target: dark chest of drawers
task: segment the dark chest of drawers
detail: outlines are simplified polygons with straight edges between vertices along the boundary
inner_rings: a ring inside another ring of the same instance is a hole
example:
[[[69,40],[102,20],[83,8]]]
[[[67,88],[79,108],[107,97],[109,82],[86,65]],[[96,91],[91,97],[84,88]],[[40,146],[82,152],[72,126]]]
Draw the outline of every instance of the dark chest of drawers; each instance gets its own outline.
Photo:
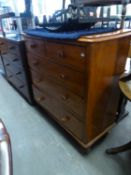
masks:
[[[28,68],[26,54],[25,45],[24,40],[17,42],[19,41],[12,41],[7,39],[1,38],[0,41],[0,47],[1,57],[3,61],[3,65],[5,70],[6,75],[5,76],[9,83],[11,83],[20,94],[30,103],[32,103],[32,94],[31,87],[29,81]]]
[[[110,34],[101,36],[91,36],[79,39],[78,41],[66,41],[42,39],[37,37],[25,36],[28,59],[32,81],[33,92],[35,101],[45,110],[67,131],[85,148],[90,146],[112,128],[115,122],[115,121],[120,95],[118,84],[120,74],[123,73],[129,46],[130,34]]]

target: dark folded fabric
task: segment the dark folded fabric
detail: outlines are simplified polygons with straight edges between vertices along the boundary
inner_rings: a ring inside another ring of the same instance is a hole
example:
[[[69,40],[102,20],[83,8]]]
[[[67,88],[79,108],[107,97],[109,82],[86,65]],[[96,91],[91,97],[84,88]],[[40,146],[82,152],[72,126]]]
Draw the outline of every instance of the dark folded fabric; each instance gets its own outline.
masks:
[[[67,39],[74,40],[80,38],[81,36],[90,35],[97,34],[106,33],[118,30],[117,28],[113,27],[109,27],[107,28],[94,28],[87,30],[88,29],[84,30],[77,31],[65,32],[58,32],[60,33],[54,32],[50,32],[42,28],[30,29],[25,31],[25,33],[32,36],[36,36],[45,38],[54,39]]]

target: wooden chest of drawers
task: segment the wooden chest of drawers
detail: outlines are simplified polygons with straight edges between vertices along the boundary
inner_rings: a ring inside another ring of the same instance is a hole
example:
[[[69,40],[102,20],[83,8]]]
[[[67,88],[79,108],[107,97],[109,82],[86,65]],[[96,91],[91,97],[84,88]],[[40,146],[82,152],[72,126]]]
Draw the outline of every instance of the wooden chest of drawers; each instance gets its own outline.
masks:
[[[95,36],[84,37],[77,41],[66,41],[42,39],[37,37],[25,36],[28,59],[32,81],[33,92],[35,101],[44,109],[67,131],[85,148],[90,146],[107,132],[114,124],[116,116],[120,94],[118,83],[120,74],[123,73],[129,46],[130,37],[131,33],[123,35],[119,34],[102,35],[101,37]]]
[[[24,41],[18,42],[16,40],[16,42],[6,39],[2,39],[1,37],[0,42],[0,49],[1,55],[3,62],[6,74],[6,78],[18,91],[24,97],[28,100],[28,102],[32,103],[31,87],[29,84],[28,70],[27,63],[25,48]]]

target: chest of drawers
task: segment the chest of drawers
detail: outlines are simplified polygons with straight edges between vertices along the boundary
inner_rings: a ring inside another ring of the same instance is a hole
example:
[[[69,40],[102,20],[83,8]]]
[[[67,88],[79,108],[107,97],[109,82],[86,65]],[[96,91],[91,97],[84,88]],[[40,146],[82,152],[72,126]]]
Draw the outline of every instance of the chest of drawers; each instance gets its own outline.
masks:
[[[6,78],[18,91],[28,102],[32,103],[32,95],[31,87],[29,81],[28,73],[28,69],[26,55],[25,46],[24,41],[17,42],[6,39],[0,39],[0,50],[2,59],[6,74]]]
[[[126,35],[116,35],[110,34],[110,35],[101,37],[95,36],[91,36],[83,38],[77,41],[66,41],[42,39],[37,37],[32,37],[28,35],[25,36],[28,59],[29,67],[32,79],[32,87],[35,101],[45,110],[67,131],[85,148],[90,146],[107,132],[109,131],[114,124],[116,116],[120,94],[118,83],[120,74],[123,73],[129,46],[130,37]]]

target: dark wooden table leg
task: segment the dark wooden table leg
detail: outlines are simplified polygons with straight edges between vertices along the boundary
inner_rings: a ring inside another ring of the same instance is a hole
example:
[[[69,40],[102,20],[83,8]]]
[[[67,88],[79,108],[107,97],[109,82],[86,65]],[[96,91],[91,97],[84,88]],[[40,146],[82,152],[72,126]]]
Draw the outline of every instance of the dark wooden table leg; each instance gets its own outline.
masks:
[[[106,152],[108,154],[115,154],[126,151],[131,150],[131,141],[126,144],[118,147],[107,149]]]

